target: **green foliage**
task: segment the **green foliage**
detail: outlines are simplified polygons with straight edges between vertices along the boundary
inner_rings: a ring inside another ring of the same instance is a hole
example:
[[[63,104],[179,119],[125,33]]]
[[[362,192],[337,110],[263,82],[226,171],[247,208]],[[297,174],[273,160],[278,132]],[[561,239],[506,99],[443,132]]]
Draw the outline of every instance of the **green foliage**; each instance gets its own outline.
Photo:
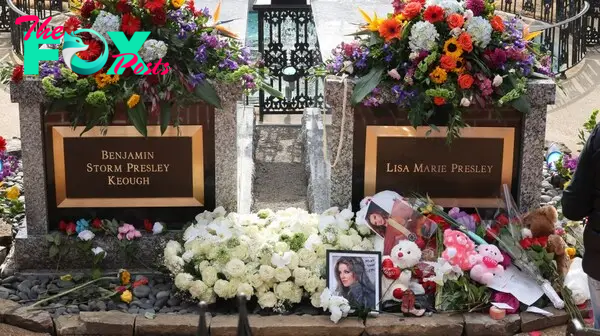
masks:
[[[455,281],[447,281],[444,285],[442,291],[441,299],[438,306],[441,311],[458,311],[463,312],[472,311],[483,307],[488,303],[491,296],[491,291],[484,285],[480,285],[471,280],[468,275],[464,275]]]
[[[358,104],[378,86],[383,78],[383,76],[385,69],[382,67],[373,67],[371,71],[364,76],[358,79],[353,90],[352,101],[353,104]]]
[[[585,146],[587,139],[592,131],[595,127],[597,123],[597,116],[600,111],[600,110],[596,109],[597,110],[592,111],[588,119],[583,125],[583,129],[579,129],[578,132],[578,136],[579,140],[578,145]]]
[[[291,250],[296,252],[302,248],[307,239],[306,235],[302,233],[295,233],[292,237],[288,236],[283,236],[282,235],[281,240],[289,245]]]

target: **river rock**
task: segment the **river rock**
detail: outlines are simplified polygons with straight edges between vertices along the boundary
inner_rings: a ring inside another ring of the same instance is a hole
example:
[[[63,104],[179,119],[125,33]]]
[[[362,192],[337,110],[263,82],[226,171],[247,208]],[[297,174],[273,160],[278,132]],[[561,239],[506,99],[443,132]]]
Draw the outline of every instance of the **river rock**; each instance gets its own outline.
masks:
[[[145,285],[141,285],[143,286],[139,286],[133,289],[133,293],[136,297],[141,298],[147,298],[151,291],[150,287],[149,287]]]
[[[156,299],[167,298],[169,298],[170,294],[170,292],[168,291],[161,291],[156,294]]]

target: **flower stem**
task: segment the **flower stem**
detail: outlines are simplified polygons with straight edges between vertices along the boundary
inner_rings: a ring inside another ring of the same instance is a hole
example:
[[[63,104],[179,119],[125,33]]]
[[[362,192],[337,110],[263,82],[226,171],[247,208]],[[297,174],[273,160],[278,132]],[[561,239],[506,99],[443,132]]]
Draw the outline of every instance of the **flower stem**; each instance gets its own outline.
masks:
[[[42,304],[43,303],[48,302],[52,300],[63,296],[74,292],[90,285],[94,283],[99,282],[103,280],[110,280],[119,279],[116,277],[101,277],[103,278],[96,279],[83,284],[68,290],[57,294],[48,298],[41,300],[30,306],[27,308],[29,309],[33,308]]]

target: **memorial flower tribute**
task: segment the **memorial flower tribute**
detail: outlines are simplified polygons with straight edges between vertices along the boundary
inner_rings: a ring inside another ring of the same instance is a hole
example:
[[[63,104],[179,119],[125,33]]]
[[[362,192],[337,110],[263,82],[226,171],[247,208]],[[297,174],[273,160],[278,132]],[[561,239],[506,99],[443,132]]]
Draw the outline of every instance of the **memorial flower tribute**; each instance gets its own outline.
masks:
[[[243,47],[236,35],[222,26],[220,19],[220,3],[212,14],[208,8],[196,8],[193,1],[177,0],[157,0],[141,1],[119,0],[86,0],[64,24],[64,32],[69,35],[79,29],[88,28],[103,36],[108,44],[108,59],[104,67],[96,73],[87,76],[79,75],[66,66],[63,52],[58,61],[41,62],[39,75],[44,90],[50,102],[48,111],[69,111],[73,125],[86,125],[86,131],[94,126],[104,126],[109,125],[119,104],[125,107],[129,119],[141,134],[147,135],[146,125],[149,119],[159,120],[163,134],[169,124],[178,124],[178,112],[185,107],[201,101],[220,108],[220,100],[213,85],[215,81],[243,86],[247,90],[265,89],[278,94],[262,81],[267,72],[260,61],[252,61],[249,49]],[[128,40],[137,32],[149,32],[149,35],[139,50],[139,55],[148,68],[145,72],[143,67],[133,69],[130,56],[116,58],[121,53],[107,32],[123,32]],[[105,50],[104,44],[97,35],[84,32],[76,35],[88,48],[75,54],[81,59],[90,62],[104,56]],[[23,81],[23,66],[16,66],[12,75],[12,82]],[[107,73],[115,62],[122,65],[112,74]],[[59,46],[50,44],[50,49]]]
[[[550,57],[542,53],[533,40],[540,32],[529,32],[528,27],[518,18],[504,19],[494,13],[494,4],[484,0],[472,0],[461,2],[454,0],[405,0],[394,2],[394,12],[381,17],[360,11],[366,22],[357,33],[354,41],[341,44],[333,50],[333,57],[325,63],[330,74],[351,76],[357,78],[352,97],[352,103],[373,106],[382,105],[384,96],[393,96],[397,105],[408,109],[409,119],[414,126],[425,125],[434,114],[447,114],[448,141],[460,136],[460,129],[466,125],[462,117],[466,107],[477,105],[481,107],[510,105],[524,113],[530,109],[526,92],[526,80],[530,77],[551,77]]]

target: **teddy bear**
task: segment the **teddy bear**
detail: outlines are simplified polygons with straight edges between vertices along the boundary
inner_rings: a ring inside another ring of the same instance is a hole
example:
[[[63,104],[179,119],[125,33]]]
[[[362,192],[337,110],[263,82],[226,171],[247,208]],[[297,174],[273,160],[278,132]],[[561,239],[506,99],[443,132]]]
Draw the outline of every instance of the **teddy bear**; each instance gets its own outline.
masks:
[[[412,279],[412,268],[421,261],[422,253],[416,243],[408,240],[401,240],[398,244],[393,247],[390,255],[383,258],[382,265],[382,289],[384,293],[382,298],[382,302],[389,301],[402,301],[402,297],[404,292],[409,289],[416,295],[420,295],[425,293],[423,286],[418,283],[415,279]]]
[[[470,270],[475,262],[475,258],[477,254],[475,251],[475,245],[471,239],[464,233],[458,230],[446,229],[443,235],[443,241],[446,248],[442,253],[442,257],[447,260],[450,264],[459,266],[463,271]]]
[[[489,244],[482,244],[477,247],[476,250],[478,254],[475,263],[470,271],[470,277],[475,281],[484,285],[489,285],[493,279],[494,276],[503,273],[504,269],[502,265],[500,265],[504,258],[497,246]]]
[[[558,214],[556,210],[553,206],[544,206],[528,212],[523,218],[523,238],[542,238],[547,237],[546,251],[554,254],[554,259],[557,265],[557,269],[559,274],[564,277],[567,273],[569,269],[570,259],[566,252],[567,244],[560,235],[555,234],[555,224],[558,220]]]

